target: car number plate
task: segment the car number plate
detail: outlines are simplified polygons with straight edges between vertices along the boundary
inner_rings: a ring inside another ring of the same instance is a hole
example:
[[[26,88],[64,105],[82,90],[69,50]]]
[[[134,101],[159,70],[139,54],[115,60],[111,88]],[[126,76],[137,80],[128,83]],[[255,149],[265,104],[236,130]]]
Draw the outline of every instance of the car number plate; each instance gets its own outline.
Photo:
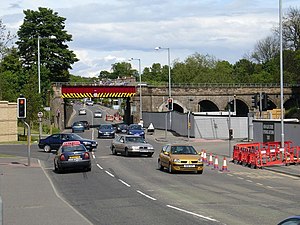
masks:
[[[140,150],[140,152],[147,152],[149,151],[145,149],[141,149],[143,150]]]
[[[97,146],[95,145],[97,144],[92,144],[93,147]]]
[[[184,165],[184,167],[195,167],[195,165]]]

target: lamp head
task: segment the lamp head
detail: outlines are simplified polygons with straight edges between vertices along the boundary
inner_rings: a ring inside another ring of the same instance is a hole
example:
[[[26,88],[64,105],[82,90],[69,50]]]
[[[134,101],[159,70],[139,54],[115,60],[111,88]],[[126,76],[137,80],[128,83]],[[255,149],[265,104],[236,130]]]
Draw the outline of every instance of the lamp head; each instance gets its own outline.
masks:
[[[155,47],[155,50],[160,50],[162,48],[160,47]]]

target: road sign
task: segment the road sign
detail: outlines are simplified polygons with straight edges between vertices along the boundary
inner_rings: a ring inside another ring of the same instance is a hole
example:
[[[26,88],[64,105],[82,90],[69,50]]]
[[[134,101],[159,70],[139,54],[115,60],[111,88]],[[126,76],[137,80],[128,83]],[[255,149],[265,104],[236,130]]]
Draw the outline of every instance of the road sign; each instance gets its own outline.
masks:
[[[42,112],[38,112],[38,114],[37,114],[39,118],[42,118],[43,117],[43,113]]]

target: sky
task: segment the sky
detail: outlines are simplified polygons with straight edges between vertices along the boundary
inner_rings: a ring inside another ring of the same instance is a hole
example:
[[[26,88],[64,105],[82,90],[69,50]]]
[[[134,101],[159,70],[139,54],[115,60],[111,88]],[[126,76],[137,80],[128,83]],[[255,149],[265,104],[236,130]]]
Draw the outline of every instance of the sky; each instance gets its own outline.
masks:
[[[139,60],[128,61],[131,58],[140,59],[141,68],[149,67],[154,63],[159,63],[163,65],[168,65],[168,48],[170,52],[171,67],[174,61],[184,62],[186,58],[196,53],[213,56],[217,59],[227,61],[233,64],[248,54],[252,52],[256,43],[272,34],[272,30],[279,25],[279,0],[125,0],[21,0],[1,0],[0,11],[0,18],[8,30],[15,34],[23,22],[24,16],[23,10],[31,9],[37,11],[39,7],[50,8],[60,16],[66,18],[65,25],[65,30],[72,35],[73,41],[68,43],[69,49],[74,51],[79,61],[73,64],[70,72],[75,75],[85,77],[97,77],[102,70],[110,71],[112,64],[120,62],[130,62],[135,69],[139,70]],[[283,14],[290,7],[300,7],[300,0],[283,0],[282,4]],[[155,47],[163,48],[156,52]]]

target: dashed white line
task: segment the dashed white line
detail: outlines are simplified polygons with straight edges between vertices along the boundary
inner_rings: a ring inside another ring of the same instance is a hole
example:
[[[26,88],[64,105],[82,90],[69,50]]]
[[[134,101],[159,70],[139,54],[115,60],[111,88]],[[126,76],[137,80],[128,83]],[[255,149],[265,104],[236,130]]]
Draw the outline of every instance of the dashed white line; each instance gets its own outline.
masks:
[[[137,192],[146,197],[150,199],[155,201],[156,199],[138,190],[137,191]]]
[[[131,185],[130,185],[124,181],[120,179],[118,179],[119,181],[128,187],[131,187]]]
[[[254,181],[250,180],[245,180],[248,182],[252,183]]]
[[[98,163],[97,166],[98,167],[102,170],[103,170],[103,166],[102,168]]]
[[[184,212],[188,214],[189,214],[205,219],[210,221],[219,222],[218,220],[208,217],[198,214],[182,209],[169,205],[167,205],[167,207],[183,212]]]
[[[255,183],[258,185],[263,186],[263,184],[259,183]]]
[[[265,187],[272,189],[274,187],[268,186]]]
[[[234,176],[231,174],[226,174],[229,176]]]
[[[92,156],[94,160],[96,158],[97,157],[93,154]]]
[[[106,173],[112,177],[115,177],[113,174],[108,171],[105,171]]]
[[[243,180],[245,178],[239,177],[236,178]]]

